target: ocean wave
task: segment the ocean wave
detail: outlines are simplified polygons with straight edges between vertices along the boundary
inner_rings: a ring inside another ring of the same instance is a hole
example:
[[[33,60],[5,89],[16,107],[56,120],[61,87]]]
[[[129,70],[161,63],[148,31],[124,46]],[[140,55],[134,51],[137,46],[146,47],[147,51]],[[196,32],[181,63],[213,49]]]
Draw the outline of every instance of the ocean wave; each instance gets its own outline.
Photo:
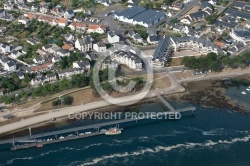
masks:
[[[118,140],[116,139],[112,140],[116,143],[119,143],[119,145],[124,144],[129,144],[134,141],[138,141],[147,142],[147,141],[152,143],[153,142],[157,143],[157,141],[158,143],[157,138],[166,137],[175,137],[173,136],[184,134],[188,132],[181,131],[175,130],[173,131],[168,134],[159,134],[151,136],[150,137],[146,136],[135,137],[124,140]],[[115,145],[117,144],[112,144],[112,146]]]
[[[31,160],[35,158],[33,157],[24,157],[22,158],[14,158],[10,160],[7,161],[6,164],[7,165],[13,164],[16,160]]]
[[[244,134],[250,134],[250,131],[246,130],[242,131],[243,130],[235,130],[231,129],[217,128],[208,130],[204,130],[194,127],[188,127],[189,130],[201,132],[200,133],[205,136],[210,136],[225,135],[234,135],[235,133]]]
[[[110,155],[105,155],[99,158],[90,159],[92,160],[90,161],[88,160],[84,162],[81,166],[94,165],[101,162],[101,161],[110,159],[126,157],[143,155],[146,153],[158,153],[162,151],[170,151],[176,149],[184,148],[185,149],[192,149],[198,147],[212,147],[221,144],[231,144],[239,142],[246,142],[250,140],[250,135],[240,138],[234,138],[230,140],[222,140],[216,141],[208,140],[202,143],[191,143],[179,144],[165,147],[163,146],[157,146],[153,148],[148,148],[128,153],[128,152],[112,154]]]
[[[218,129],[214,129],[206,131],[202,131],[202,135],[206,135],[204,136],[208,135],[211,136],[220,135],[224,135],[228,134],[228,131],[223,128],[216,128]]]
[[[88,145],[83,148],[79,149],[76,149],[76,151],[80,151],[88,149],[88,148],[97,146],[106,145],[101,143],[95,143],[97,144],[92,144]]]

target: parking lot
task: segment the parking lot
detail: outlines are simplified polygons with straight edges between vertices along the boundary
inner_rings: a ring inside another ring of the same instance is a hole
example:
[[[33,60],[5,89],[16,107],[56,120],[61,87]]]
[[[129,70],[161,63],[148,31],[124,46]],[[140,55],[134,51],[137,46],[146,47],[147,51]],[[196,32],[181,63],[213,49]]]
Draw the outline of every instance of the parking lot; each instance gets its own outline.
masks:
[[[113,19],[113,13],[116,12],[120,12],[126,9],[125,8],[125,7],[119,4],[120,5],[114,5],[107,7],[107,9],[105,11],[95,14],[94,17],[99,18],[103,18],[100,23],[101,23],[107,26],[108,28],[109,26],[109,30],[117,32],[119,35],[119,33],[123,33],[124,31],[121,26],[119,26],[118,22]]]

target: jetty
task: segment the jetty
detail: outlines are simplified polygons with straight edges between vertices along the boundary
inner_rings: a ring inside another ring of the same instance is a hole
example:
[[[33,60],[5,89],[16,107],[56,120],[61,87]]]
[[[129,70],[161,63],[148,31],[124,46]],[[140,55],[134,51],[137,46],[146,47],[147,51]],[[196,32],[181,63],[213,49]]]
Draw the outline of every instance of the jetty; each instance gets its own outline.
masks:
[[[42,144],[42,145],[55,143],[78,139],[83,138],[100,135],[104,134],[106,130],[105,128],[110,128],[110,127],[115,125],[117,129],[123,130],[119,128],[119,124],[124,124],[130,122],[134,122],[136,123],[142,120],[149,119],[154,119],[159,118],[158,114],[153,114],[149,116],[137,117],[133,117],[125,119],[114,120],[106,122],[83,126],[70,128],[71,129],[65,129],[54,131],[37,134],[32,135],[31,132],[31,128],[29,128],[30,135],[11,139],[5,140],[0,141],[0,144],[13,144],[12,150],[16,150],[34,147],[38,144]],[[169,111],[163,112],[160,116],[163,117],[170,114],[174,115],[179,112],[176,110],[175,112]],[[23,145],[15,145],[15,143],[26,143]],[[69,135],[64,138],[62,139],[59,139],[66,135]],[[88,131],[90,132],[85,132]]]
[[[45,140],[33,143],[26,144],[22,145],[15,145],[10,149],[13,150],[18,150],[31,148],[36,147],[40,145],[45,145],[57,143],[62,142],[73,140],[89,137],[98,136],[96,135],[101,135],[105,134],[106,130],[102,130],[104,131],[97,131],[92,133],[88,132],[90,133],[81,133],[80,136],[78,132],[77,131],[76,135],[74,135],[63,137],[52,139]],[[117,129],[120,130],[124,130],[121,128]]]
[[[118,128],[120,124],[124,124],[129,122],[133,122],[137,123],[139,121],[146,119],[154,119],[159,118],[158,114],[153,114],[149,116],[135,117],[128,117],[125,119],[112,120],[112,121],[105,122],[89,125],[77,127],[74,127],[69,129],[65,129],[54,131],[48,132],[32,135],[31,132],[31,128],[29,128],[29,130],[30,134],[27,136],[19,137],[11,139],[5,140],[0,141],[0,145],[3,144],[13,144],[11,150],[16,150],[25,149],[29,148],[42,146],[44,145],[73,140],[90,137],[105,134],[107,128],[111,128],[110,127],[115,125],[118,130],[123,130],[122,128]],[[194,112],[193,111],[197,109],[194,107],[187,107],[179,109],[175,109],[171,104],[160,95],[160,93],[156,93],[157,96],[160,100],[170,111],[166,111],[161,114],[160,116],[164,117],[164,115],[166,119],[166,115],[174,115],[185,112],[190,111]],[[15,143],[24,143],[20,145],[15,145]],[[64,136],[67,135],[69,136]]]
[[[172,112],[183,112],[192,111],[192,115],[193,113],[196,109],[196,107],[191,106],[179,109],[175,109],[170,103],[161,96],[159,92],[156,93],[157,96],[164,105]]]

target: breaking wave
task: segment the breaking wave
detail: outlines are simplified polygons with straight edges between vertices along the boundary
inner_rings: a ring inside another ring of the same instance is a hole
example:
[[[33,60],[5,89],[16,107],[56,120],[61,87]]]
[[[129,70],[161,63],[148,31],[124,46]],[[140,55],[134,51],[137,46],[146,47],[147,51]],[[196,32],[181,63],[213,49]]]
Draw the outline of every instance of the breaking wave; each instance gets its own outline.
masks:
[[[210,136],[225,135],[243,134],[250,134],[250,131],[246,130],[242,131],[243,130],[235,130],[231,129],[217,128],[208,130],[204,130],[194,127],[188,127],[188,130],[194,131],[198,131],[199,132],[203,135],[206,136]]]
[[[202,143],[191,143],[179,144],[171,146],[163,147],[165,146],[157,146],[154,148],[148,148],[132,152],[128,153],[128,152],[112,154],[110,155],[106,155],[99,158],[91,159],[91,161],[84,162],[81,166],[94,165],[101,162],[102,161],[110,159],[118,158],[122,158],[126,157],[143,155],[146,153],[155,153],[170,151],[176,149],[182,148],[187,149],[191,149],[197,147],[209,147],[221,144],[231,144],[239,142],[246,142],[250,140],[250,135],[248,135],[248,136],[240,138],[234,138],[230,140],[221,140],[214,142],[211,140],[207,140],[206,142]]]

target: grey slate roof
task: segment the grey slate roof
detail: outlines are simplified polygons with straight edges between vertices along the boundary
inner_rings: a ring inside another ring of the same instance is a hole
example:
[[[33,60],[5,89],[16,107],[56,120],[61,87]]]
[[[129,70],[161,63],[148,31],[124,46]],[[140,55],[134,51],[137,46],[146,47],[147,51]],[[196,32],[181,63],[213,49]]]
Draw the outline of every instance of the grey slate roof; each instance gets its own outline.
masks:
[[[237,1],[233,2],[233,6],[232,4],[233,7],[241,8],[245,8],[246,6],[250,6],[250,4],[245,2],[242,2]]]
[[[97,43],[98,47],[106,47],[106,44],[103,42],[101,41]]]
[[[12,61],[10,61],[6,64],[10,67],[17,65]]]
[[[225,10],[225,14],[226,14],[236,17],[240,17],[245,19],[249,19],[250,18],[250,14],[248,13],[247,13],[234,9],[229,8]]]
[[[203,11],[199,11],[194,13],[189,14],[189,16],[190,16],[192,20],[197,20],[205,17],[209,14]]]
[[[222,21],[216,20],[214,24],[216,26],[220,26],[229,28],[233,28],[237,27],[238,24],[236,23],[230,23]]]
[[[203,2],[202,2],[200,6],[201,6],[201,9],[204,9],[208,7],[212,9],[213,9],[213,6],[209,3],[207,2],[209,1],[205,1]]]
[[[146,10],[144,7],[139,7],[136,6],[132,7],[119,13],[114,13],[119,16],[124,16],[125,18],[129,18],[129,19],[133,17]]]
[[[238,29],[234,30],[234,32],[237,36],[246,38],[250,38],[250,31],[246,29]]]
[[[91,44],[92,43],[92,39],[91,36],[87,35],[89,36],[85,36],[84,38],[80,39],[78,39],[81,46],[88,44]]]
[[[113,37],[117,35],[113,32],[115,31],[110,31],[108,32],[109,36]]]
[[[66,11],[68,12],[66,13],[70,14],[74,14],[74,11],[71,9],[70,9]]]
[[[155,33],[155,35],[149,35],[149,40],[152,42],[158,41],[158,37]]]
[[[69,51],[62,48],[57,51],[62,54],[67,54]]]
[[[161,62],[163,62],[167,60],[170,52],[171,52],[171,48],[170,46],[171,44],[170,37],[164,37],[166,38],[162,38],[159,42],[153,55],[153,59],[152,59],[153,61],[157,59]]]

